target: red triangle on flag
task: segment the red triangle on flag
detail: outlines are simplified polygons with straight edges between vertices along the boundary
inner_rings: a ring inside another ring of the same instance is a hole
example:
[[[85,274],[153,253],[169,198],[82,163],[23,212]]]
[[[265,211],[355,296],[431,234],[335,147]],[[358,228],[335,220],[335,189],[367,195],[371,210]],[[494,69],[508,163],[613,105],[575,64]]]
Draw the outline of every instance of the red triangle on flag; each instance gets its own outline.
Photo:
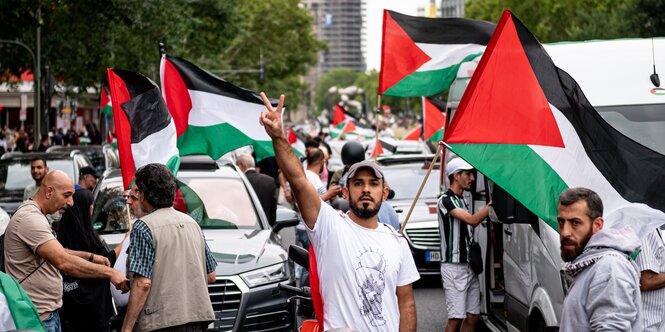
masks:
[[[110,99],[108,95],[107,90],[105,87],[102,87],[102,90],[100,100],[100,104],[98,105],[98,109],[101,109],[108,105]]]
[[[347,133],[355,131],[357,129],[355,124],[353,121],[349,120],[348,120],[342,129],[342,134],[345,133]]]
[[[334,107],[333,122],[333,126],[336,126],[341,123],[345,121],[346,117],[344,111],[339,104],[335,104]]]
[[[291,145],[297,142],[298,139],[296,134],[294,130],[293,129],[289,129],[288,132],[288,141]]]
[[[166,103],[175,125],[177,136],[179,136],[185,132],[188,126],[189,114],[192,108],[192,101],[188,89],[176,67],[166,57],[162,57],[162,92]]]
[[[422,134],[422,126],[418,126],[412,130],[403,137],[402,140],[410,140],[417,141],[421,138]]]
[[[425,131],[424,132],[424,138],[427,142],[436,132],[442,129],[445,125],[446,115],[435,105],[427,98],[423,96],[423,119]]]
[[[387,90],[407,76],[414,72],[425,63],[432,59],[431,57],[421,50],[399,24],[392,18],[387,10],[384,10],[383,23],[383,33],[381,59],[381,65],[378,94],[382,94]]]
[[[564,147],[563,139],[549,104],[531,66],[517,32],[510,12],[505,11],[460,103],[450,125],[446,130],[444,141],[448,143],[511,144],[526,144],[559,147]],[[497,128],[489,131],[488,128]]]
[[[372,152],[370,157],[373,158],[377,157],[384,154],[384,152],[382,146],[382,145],[379,139],[376,139],[374,148]]]

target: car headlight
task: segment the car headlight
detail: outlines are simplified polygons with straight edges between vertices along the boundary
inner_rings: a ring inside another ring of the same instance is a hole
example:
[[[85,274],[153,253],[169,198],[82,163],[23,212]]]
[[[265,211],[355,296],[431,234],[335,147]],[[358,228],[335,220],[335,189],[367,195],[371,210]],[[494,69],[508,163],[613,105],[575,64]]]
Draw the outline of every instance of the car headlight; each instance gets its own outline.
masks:
[[[257,286],[285,280],[288,278],[286,267],[286,263],[285,262],[240,274],[240,277],[246,282],[249,287],[255,287]]]

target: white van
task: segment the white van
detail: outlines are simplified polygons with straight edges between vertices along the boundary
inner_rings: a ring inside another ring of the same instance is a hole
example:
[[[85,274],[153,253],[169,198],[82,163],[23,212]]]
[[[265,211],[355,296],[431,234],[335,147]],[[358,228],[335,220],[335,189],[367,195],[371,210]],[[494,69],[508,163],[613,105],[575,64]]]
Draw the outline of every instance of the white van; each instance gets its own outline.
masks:
[[[566,288],[560,272],[561,265],[559,235],[557,231],[538,218],[501,189],[487,181],[479,174],[472,197],[474,210],[480,209],[485,203],[488,193],[493,201],[493,211],[490,216],[491,222],[483,222],[475,233],[482,248],[485,267],[480,277],[481,293],[481,318],[491,331],[558,331]],[[628,137],[660,153],[665,155],[665,89],[656,87],[650,78],[655,68],[665,75],[665,38],[650,39],[627,39],[546,44],[545,48],[557,66],[570,74],[578,83],[588,99],[606,121]],[[449,93],[448,112],[454,112],[469,81],[470,69],[463,69],[461,77],[456,80]]]

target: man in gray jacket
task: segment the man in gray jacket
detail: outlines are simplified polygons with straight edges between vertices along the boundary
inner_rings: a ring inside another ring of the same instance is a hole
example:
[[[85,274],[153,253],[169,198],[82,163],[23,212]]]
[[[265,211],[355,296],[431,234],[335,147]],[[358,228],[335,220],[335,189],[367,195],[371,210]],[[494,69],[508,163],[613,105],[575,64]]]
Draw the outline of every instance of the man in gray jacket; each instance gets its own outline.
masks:
[[[559,197],[558,214],[558,224],[561,247],[561,256],[565,262],[562,269],[571,286],[564,302],[560,331],[641,331],[641,304],[638,268],[633,260],[640,246],[640,241],[631,229],[603,229],[603,206],[600,197],[594,192],[585,188],[572,188],[564,191]]]

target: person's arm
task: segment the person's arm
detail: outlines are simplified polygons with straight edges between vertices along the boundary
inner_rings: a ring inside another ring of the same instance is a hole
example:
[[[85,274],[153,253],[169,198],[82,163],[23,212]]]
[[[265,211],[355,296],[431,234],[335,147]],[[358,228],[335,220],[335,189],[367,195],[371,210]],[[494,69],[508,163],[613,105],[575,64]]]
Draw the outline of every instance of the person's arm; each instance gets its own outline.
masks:
[[[151,289],[151,280],[135,273],[133,280],[126,313],[123,323],[122,330],[124,332],[130,332],[132,331],[140,313],[142,311]]]
[[[92,263],[77,256],[68,254],[58,241],[54,239],[46,242],[39,246],[36,250],[36,254],[44,259],[59,270],[71,276],[82,278],[92,278],[109,279],[114,285],[118,289],[124,292],[129,291],[125,283],[126,279],[125,275],[111,268],[104,265]]]
[[[66,252],[71,255],[90,261],[90,257],[92,257],[92,263],[99,264],[107,266],[111,266],[110,262],[107,257],[99,255],[95,255],[89,252],[75,251],[76,250],[65,249]]]
[[[282,172],[280,170],[278,177],[280,183],[280,187],[283,189],[286,200],[290,203],[293,203],[293,196],[289,188],[286,184],[286,181]]]
[[[400,316],[399,329],[400,332],[416,332],[417,320],[415,301],[413,295],[412,284],[407,285],[397,287],[396,291],[398,302]]]
[[[116,257],[119,257],[121,253],[122,247],[124,243],[127,239],[129,236],[129,232],[130,231],[126,232],[124,237],[122,241],[114,248],[114,250]]]
[[[646,271],[641,271],[640,282],[640,291],[647,291],[659,289],[665,287],[665,273],[661,272],[662,273],[657,273],[653,271],[649,270],[644,270]]]
[[[317,192],[307,179],[300,161],[294,153],[285,135],[283,126],[281,110],[284,104],[284,95],[281,95],[277,108],[274,109],[265,94],[261,91],[261,96],[268,111],[262,113],[260,119],[260,124],[264,126],[267,134],[271,137],[275,154],[276,160],[280,169],[289,183],[297,201],[301,215],[308,228],[313,229],[315,225],[321,205],[321,199],[310,199],[318,196]]]
[[[208,284],[213,284],[216,280],[216,269],[217,265],[218,265],[208,246],[206,242],[205,246],[206,264],[207,280]],[[204,240],[205,242],[205,237]]]
[[[450,214],[455,218],[473,227],[475,227],[481,223],[488,216],[489,212],[490,205],[486,205],[474,214],[472,214],[461,208],[456,208],[450,211]]]

